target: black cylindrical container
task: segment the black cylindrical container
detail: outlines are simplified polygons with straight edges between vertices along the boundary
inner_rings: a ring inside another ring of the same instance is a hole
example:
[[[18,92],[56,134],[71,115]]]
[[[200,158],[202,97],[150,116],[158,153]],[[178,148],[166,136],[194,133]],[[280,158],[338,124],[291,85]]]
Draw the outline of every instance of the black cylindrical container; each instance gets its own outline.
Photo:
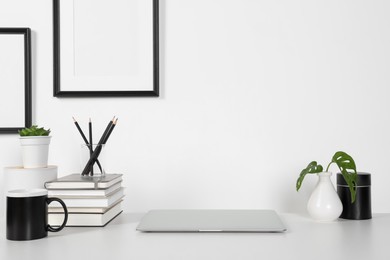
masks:
[[[48,192],[44,189],[33,189],[31,190],[12,190],[7,192],[6,235],[7,239],[20,241],[23,240],[32,240],[47,237],[48,231],[53,232],[57,232],[63,229],[67,221],[68,215],[66,206],[62,200],[58,198],[48,198]],[[54,201],[60,202],[64,210],[64,220],[62,225],[56,229],[48,224],[48,205]]]
[[[356,199],[354,203],[351,203],[351,196],[349,188],[344,178],[341,173],[337,173],[337,192],[342,202],[343,206],[343,211],[339,218],[357,220],[370,219],[372,218],[371,205],[371,174],[368,173],[358,172],[357,184],[356,189]]]

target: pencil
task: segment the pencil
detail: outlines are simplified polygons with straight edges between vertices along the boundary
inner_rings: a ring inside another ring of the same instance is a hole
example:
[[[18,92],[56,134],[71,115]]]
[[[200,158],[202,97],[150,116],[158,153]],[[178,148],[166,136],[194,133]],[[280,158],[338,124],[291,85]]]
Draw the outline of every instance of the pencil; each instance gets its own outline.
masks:
[[[110,130],[112,125],[113,124],[115,120],[115,115],[113,118],[108,124],[106,128],[99,141],[98,145],[104,144],[104,140],[106,139],[106,136]]]
[[[101,150],[102,150],[102,146],[108,138],[112,131],[112,126],[114,123],[116,124],[115,116],[109,123],[106,128],[98,143],[96,148],[85,166],[84,171],[83,169],[82,174],[83,176],[88,174],[90,167],[93,167],[93,165],[97,159],[100,154]]]
[[[86,137],[83,132],[78,123],[74,117],[72,117],[74,121],[74,123],[76,126],[83,139],[86,144],[88,144],[88,141]]]
[[[76,126],[82,137],[85,143],[89,149],[91,155],[93,152],[93,148],[89,143],[83,132],[78,123],[74,117],[72,117]],[[101,165],[99,161],[97,159],[96,162],[99,168],[101,173],[103,173],[103,170]]]
[[[90,157],[92,156],[93,152],[93,144],[92,129],[92,122],[90,117],[89,120],[89,145]],[[90,171],[92,176],[94,173],[94,171],[92,166]]]
[[[113,122],[111,127],[108,133],[107,134],[107,135],[104,140],[103,143],[104,144],[106,143],[112,132],[117,123],[118,119],[117,117],[114,122]]]

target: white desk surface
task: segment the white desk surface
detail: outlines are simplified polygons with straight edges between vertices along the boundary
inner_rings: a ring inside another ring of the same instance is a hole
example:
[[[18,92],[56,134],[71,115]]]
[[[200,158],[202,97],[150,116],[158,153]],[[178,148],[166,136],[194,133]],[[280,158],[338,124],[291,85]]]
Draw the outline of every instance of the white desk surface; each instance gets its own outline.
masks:
[[[42,260],[51,259],[57,260],[82,259],[89,260],[110,259],[114,260],[127,259],[160,259],[158,260],[191,259],[201,260],[208,259],[238,260],[245,259],[267,259],[319,260],[323,259],[332,260],[369,260],[390,259],[390,214],[374,214],[373,219],[360,221],[342,220],[326,223],[318,223],[305,216],[293,214],[280,214],[281,218],[289,230],[284,233],[142,233],[134,230],[143,214],[122,213],[119,217],[103,228],[66,228],[58,233],[49,233],[48,237],[41,239],[29,241],[8,241],[5,237],[5,219],[1,220],[0,235],[0,260],[11,260],[36,259]]]

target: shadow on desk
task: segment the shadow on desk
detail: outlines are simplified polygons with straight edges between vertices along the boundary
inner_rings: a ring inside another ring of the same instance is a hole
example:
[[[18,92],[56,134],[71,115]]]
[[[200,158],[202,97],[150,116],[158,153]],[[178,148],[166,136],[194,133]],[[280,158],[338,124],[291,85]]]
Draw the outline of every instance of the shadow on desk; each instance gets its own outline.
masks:
[[[61,232],[55,233],[50,233],[49,236],[53,238],[55,237],[59,237],[66,236],[73,234],[78,234],[94,232],[104,230],[113,229],[117,229],[120,225],[121,229],[124,225],[130,224],[133,224],[139,222],[142,217],[143,217],[144,213],[138,213],[122,212],[105,226],[103,227],[98,227],[94,226],[88,227],[89,226],[81,227],[65,227]]]
[[[137,213],[123,212],[118,216],[110,223],[107,224],[110,225],[121,225],[126,224],[135,223],[139,222],[144,215],[144,213]]]

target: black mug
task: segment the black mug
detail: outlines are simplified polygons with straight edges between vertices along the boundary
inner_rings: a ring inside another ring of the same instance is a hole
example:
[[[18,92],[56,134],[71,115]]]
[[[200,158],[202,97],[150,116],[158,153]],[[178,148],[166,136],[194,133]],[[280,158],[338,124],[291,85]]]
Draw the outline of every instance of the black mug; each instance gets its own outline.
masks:
[[[47,190],[43,189],[34,189],[30,190],[12,190],[7,192],[7,216],[6,225],[7,229],[6,234],[8,240],[30,240],[42,238],[47,236],[48,232],[57,232],[63,229],[66,224],[68,217],[68,212],[65,204],[61,199],[55,198],[48,198]],[[56,201],[60,203],[64,210],[64,220],[61,226],[57,228],[51,227],[48,223],[48,206],[52,201]]]

